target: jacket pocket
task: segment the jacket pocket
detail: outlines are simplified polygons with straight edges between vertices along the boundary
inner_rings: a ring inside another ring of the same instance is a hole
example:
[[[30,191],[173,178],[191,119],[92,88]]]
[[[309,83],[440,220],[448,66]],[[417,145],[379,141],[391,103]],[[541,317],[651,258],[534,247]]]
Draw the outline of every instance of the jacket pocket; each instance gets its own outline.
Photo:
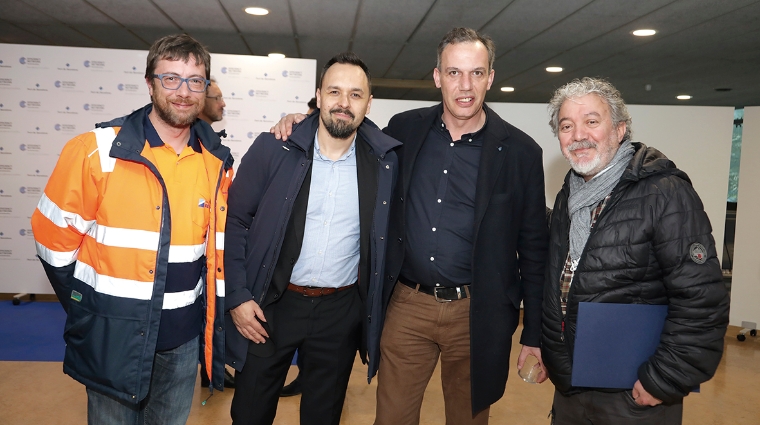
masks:
[[[89,386],[102,386],[130,396],[138,394],[143,357],[147,332],[144,321],[130,318],[112,317],[93,312],[76,303],[71,303],[64,333],[66,348],[64,364],[74,372],[76,378]]]

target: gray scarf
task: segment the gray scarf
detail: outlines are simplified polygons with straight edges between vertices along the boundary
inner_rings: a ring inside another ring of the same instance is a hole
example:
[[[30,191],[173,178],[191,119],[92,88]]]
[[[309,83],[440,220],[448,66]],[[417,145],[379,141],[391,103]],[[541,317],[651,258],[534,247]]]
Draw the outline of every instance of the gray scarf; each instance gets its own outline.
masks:
[[[587,182],[578,174],[572,171],[569,180],[570,194],[568,200],[569,215],[571,222],[569,234],[570,247],[569,251],[572,262],[572,269],[575,270],[590,233],[591,227],[590,213],[615,187],[629,163],[635,150],[630,141],[626,140],[622,143],[611,161],[605,169]]]

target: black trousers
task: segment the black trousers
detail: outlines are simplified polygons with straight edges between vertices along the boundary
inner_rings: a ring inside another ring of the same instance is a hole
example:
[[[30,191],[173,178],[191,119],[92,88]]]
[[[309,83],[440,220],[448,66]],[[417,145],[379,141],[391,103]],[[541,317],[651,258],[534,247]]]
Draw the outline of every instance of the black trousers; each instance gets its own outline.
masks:
[[[555,390],[553,409],[554,418],[551,425],[680,425],[682,421],[683,402],[671,405],[661,404],[653,407],[637,405],[633,399],[630,390],[612,393],[597,391],[587,391],[567,397]]]
[[[359,344],[361,325],[361,303],[358,288],[354,287],[322,297],[309,298],[291,291],[286,291],[272,309],[271,317],[266,317],[270,324],[270,337],[276,348],[271,357],[258,357],[249,351],[243,370],[236,375],[236,386],[231,408],[231,414],[234,425],[269,425],[273,423],[281,390],[296,348],[301,358],[301,379],[302,391],[300,413],[300,425],[339,425],[349,378]]]

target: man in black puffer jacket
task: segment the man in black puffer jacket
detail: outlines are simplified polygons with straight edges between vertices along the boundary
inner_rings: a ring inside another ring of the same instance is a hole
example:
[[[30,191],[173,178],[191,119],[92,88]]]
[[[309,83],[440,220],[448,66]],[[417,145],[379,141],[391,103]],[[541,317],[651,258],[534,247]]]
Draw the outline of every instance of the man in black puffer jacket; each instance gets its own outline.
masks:
[[[570,82],[557,90],[550,102],[551,126],[572,169],[556,199],[550,229],[551,236],[543,305],[542,356],[551,380],[556,386],[553,411],[555,425],[576,424],[681,424],[682,399],[696,386],[712,377],[720,361],[728,319],[729,299],[724,285],[708,218],[688,176],[658,150],[631,141],[631,120],[619,92],[607,81],[589,78]],[[580,302],[668,305],[667,317],[656,352],[638,369],[638,380],[631,389],[597,389],[572,387],[571,380],[577,315]]]

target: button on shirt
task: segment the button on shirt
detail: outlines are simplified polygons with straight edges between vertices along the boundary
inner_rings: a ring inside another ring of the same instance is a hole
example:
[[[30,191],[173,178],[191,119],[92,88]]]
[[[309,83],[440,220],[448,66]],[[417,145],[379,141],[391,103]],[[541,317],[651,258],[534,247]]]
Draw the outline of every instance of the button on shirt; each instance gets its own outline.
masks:
[[[401,273],[402,278],[426,286],[452,287],[471,283],[472,278],[471,267],[474,233],[475,201],[476,185],[483,139],[483,129],[471,134],[466,134],[458,141],[453,141],[440,115],[431,128],[415,162],[406,208],[406,251]]]
[[[202,300],[203,284],[201,277],[202,269],[205,262],[205,244],[209,223],[211,190],[200,143],[192,126],[188,143],[180,154],[163,142],[148,117],[149,107],[143,121],[145,136],[150,148],[154,163],[164,181],[170,206],[171,220],[171,239],[169,251],[169,262],[166,274],[164,300],[158,334],[157,351],[175,348],[197,336],[202,330],[204,309]]]
[[[355,283],[358,277],[360,246],[359,203],[355,143],[355,138],[347,152],[336,161],[332,160],[321,154],[318,140],[315,134],[311,181],[302,247],[291,276],[291,282],[299,286],[340,287]]]

